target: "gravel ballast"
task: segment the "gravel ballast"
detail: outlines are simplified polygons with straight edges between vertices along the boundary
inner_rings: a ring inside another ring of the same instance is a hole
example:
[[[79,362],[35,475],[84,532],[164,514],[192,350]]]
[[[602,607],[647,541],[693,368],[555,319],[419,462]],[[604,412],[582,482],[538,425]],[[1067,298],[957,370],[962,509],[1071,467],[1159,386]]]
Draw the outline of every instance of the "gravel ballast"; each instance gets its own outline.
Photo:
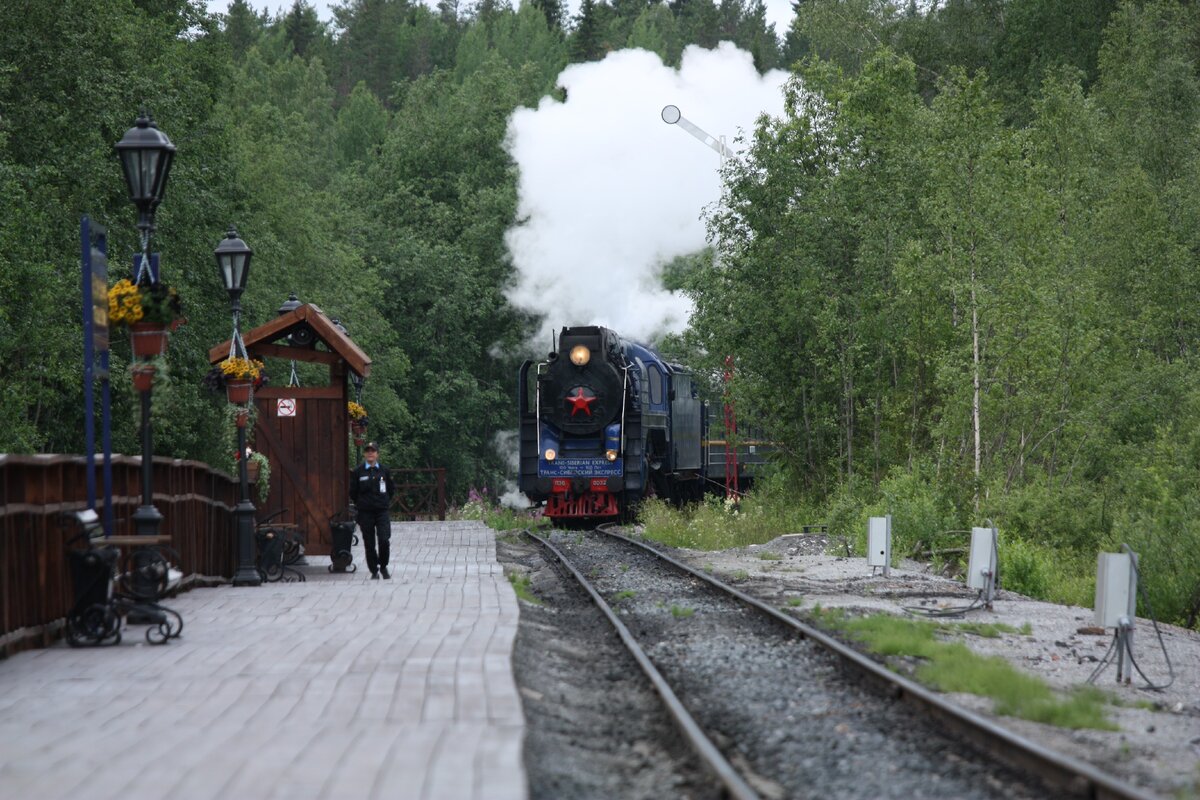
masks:
[[[514,649],[514,666],[526,717],[525,759],[532,800],[610,800],[614,798],[712,800],[719,796],[715,783],[684,744],[656,694],[605,618],[570,575],[562,576],[543,559],[541,549],[526,539],[499,537],[496,552],[507,571],[529,578],[529,586],[540,605],[522,601],[520,625]]]
[[[1115,666],[1108,666],[1094,683],[1117,700],[1106,712],[1119,731],[1071,730],[992,714],[991,700],[970,694],[950,694],[950,699],[1039,744],[1085,761],[1122,780],[1165,797],[1200,797],[1200,640],[1200,633],[1159,623],[1175,673],[1175,682],[1164,692],[1146,691],[1139,677],[1129,684],[1117,684]],[[944,608],[968,605],[975,594],[960,581],[933,573],[929,564],[900,559],[888,578],[873,574],[862,557],[845,557],[840,544],[823,536],[791,534],[760,545],[722,551],[698,551],[662,548],[695,568],[707,571],[780,610],[802,616],[817,605],[857,612],[905,615],[904,607]],[[956,622],[1003,623],[1020,630],[1028,624],[1028,634],[1004,634],[997,638],[963,636],[960,641],[982,655],[999,656],[1062,691],[1084,686],[1111,642],[1111,632],[1094,633],[1092,609],[1041,602],[1007,591],[999,591],[993,610],[977,609]],[[1169,672],[1150,619],[1138,617],[1134,651],[1142,669],[1154,682],[1165,682]]]
[[[620,543],[579,534],[556,533],[553,540],[613,604],[692,713],[764,797],[895,798],[1029,798],[1046,796],[1045,789],[952,741],[907,706],[884,699],[843,676],[835,657],[698,581],[663,567],[656,559]]]

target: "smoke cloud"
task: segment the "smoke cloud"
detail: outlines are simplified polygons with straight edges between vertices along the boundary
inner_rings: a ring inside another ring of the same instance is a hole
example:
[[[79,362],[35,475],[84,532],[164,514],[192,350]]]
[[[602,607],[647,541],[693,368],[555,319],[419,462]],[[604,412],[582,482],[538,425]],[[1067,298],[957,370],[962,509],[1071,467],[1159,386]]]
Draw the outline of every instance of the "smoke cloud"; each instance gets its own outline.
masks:
[[[538,347],[549,347],[551,331],[565,325],[603,324],[630,338],[649,339],[660,333],[683,330],[692,307],[685,297],[662,290],[659,275],[664,262],[702,249],[706,244],[701,212],[720,198],[719,156],[679,126],[665,124],[660,115],[664,105],[678,105],[684,117],[714,136],[724,135],[731,148],[740,131],[751,131],[759,114],[781,115],[783,107],[782,87],[788,75],[778,70],[759,76],[750,54],[727,42],[712,51],[693,46],[684,51],[679,71],[664,65],[657,55],[643,50],[618,50],[599,62],[569,66],[558,78],[566,93],[565,103],[545,97],[536,109],[518,109],[509,122],[509,149],[519,168],[519,224],[508,231],[507,241],[520,277],[508,297],[515,306],[544,314],[543,326],[535,340]]]

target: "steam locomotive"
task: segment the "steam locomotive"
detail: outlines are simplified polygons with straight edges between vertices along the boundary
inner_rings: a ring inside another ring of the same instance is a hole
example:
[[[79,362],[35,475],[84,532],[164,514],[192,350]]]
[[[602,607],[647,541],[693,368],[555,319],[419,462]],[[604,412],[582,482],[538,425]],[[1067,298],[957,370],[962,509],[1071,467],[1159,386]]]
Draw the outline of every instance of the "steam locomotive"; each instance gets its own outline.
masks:
[[[680,501],[699,499],[705,490],[707,409],[697,392],[691,375],[681,366],[667,362],[649,347],[625,339],[604,326],[563,327],[557,349],[541,362],[525,361],[519,372],[520,490],[536,503],[545,503],[544,514],[557,521],[623,517],[642,497],[658,496]]]

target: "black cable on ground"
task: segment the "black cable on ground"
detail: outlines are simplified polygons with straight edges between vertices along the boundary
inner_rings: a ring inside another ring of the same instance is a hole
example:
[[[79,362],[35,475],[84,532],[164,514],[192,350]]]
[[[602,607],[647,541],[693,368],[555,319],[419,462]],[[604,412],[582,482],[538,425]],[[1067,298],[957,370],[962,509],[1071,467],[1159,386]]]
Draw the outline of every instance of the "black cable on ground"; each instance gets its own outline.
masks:
[[[1138,591],[1145,603],[1166,662],[1169,674],[1169,679],[1167,683],[1158,685],[1150,681],[1134,659],[1132,649],[1128,650],[1130,661],[1139,675],[1147,684],[1140,689],[1152,691],[1163,691],[1168,688],[1174,683],[1175,675],[1163,637],[1141,579],[1136,556],[1128,544],[1122,543],[1121,548],[1130,554],[1137,581]]]
[[[956,617],[985,606],[982,600],[983,592],[981,589],[970,605],[966,606],[951,607],[942,609],[932,609],[916,606],[904,606],[903,609],[907,612],[914,615],[934,618],[943,617]]]
[[[1117,644],[1118,638],[1115,634],[1104,656],[1100,659],[1096,667],[1085,683],[1093,684],[1100,674],[1111,662],[1111,656],[1115,651]]]

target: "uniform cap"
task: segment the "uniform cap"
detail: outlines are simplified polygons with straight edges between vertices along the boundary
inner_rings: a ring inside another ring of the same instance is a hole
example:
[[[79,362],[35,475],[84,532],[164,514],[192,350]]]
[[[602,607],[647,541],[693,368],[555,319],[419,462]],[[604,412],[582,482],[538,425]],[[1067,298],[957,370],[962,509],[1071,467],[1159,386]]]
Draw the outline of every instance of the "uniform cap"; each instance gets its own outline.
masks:
[[[367,443],[364,447],[364,452],[369,451],[378,451],[378,447],[376,441],[372,441]]]

